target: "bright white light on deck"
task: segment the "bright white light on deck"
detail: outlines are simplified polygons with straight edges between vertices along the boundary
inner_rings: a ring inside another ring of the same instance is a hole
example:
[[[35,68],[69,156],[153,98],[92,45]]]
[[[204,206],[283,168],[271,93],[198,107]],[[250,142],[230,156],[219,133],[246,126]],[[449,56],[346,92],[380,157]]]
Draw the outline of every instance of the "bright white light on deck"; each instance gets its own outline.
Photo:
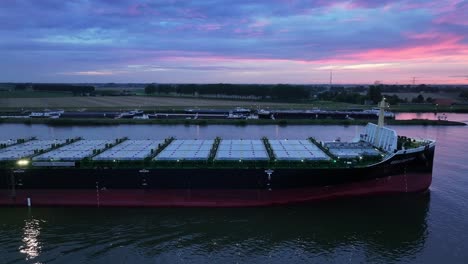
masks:
[[[27,166],[29,164],[29,160],[23,159],[21,160],[19,160],[17,161],[17,165],[22,166]]]

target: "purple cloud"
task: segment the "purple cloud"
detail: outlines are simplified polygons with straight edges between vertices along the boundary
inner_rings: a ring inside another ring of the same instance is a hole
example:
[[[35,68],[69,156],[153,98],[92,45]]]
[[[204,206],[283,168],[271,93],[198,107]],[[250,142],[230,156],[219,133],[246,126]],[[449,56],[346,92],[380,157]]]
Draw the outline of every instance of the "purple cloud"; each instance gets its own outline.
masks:
[[[165,70],[168,78],[179,81],[176,71],[208,72],[213,71],[225,74],[226,78],[237,72],[242,72],[242,67],[256,73],[259,82],[272,71],[303,63],[320,64],[325,67],[335,67],[329,63],[344,63],[348,61],[363,60],[359,65],[389,65],[396,61],[404,61],[409,57],[420,64],[424,61],[450,57],[451,62],[458,59],[459,65],[466,65],[466,55],[463,51],[468,45],[467,1],[448,0],[444,1],[402,0],[395,1],[347,0],[316,1],[296,0],[236,0],[186,1],[181,0],[149,1],[114,0],[80,1],[42,0],[17,1],[7,0],[2,2],[0,13],[0,33],[2,37],[0,44],[0,69],[8,72],[1,81],[22,81],[30,75],[31,81],[60,81],[64,72],[94,73],[100,77],[142,78],[142,81],[151,81],[152,76],[146,71],[128,71],[127,65],[155,65]],[[297,77],[297,82],[308,82],[306,73]],[[33,73],[28,65],[44,65]],[[356,67],[343,65],[340,69],[356,69]],[[269,60],[271,67],[263,64]],[[415,56],[408,56],[412,51]]]

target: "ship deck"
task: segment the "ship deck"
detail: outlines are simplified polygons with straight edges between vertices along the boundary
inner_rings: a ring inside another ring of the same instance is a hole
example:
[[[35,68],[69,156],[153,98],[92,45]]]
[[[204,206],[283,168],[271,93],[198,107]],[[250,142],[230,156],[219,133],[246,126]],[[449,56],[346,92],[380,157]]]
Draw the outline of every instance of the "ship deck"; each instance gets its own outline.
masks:
[[[209,140],[186,140],[170,138],[158,140],[135,140],[123,138],[112,140],[89,140],[78,138],[62,140],[40,140],[34,139],[21,141],[9,145],[0,149],[0,167],[7,168],[32,167],[51,168],[57,167],[94,168],[236,168],[334,168],[356,166],[366,166],[379,161],[383,158],[383,152],[377,150],[370,144],[365,142],[355,143],[337,142],[321,143],[312,138],[299,140],[242,139],[232,140],[217,138]],[[23,162],[20,167],[19,161]]]
[[[320,142],[313,138],[303,139],[223,139],[219,138],[209,139],[178,139],[172,138],[160,139],[136,140],[125,138],[119,138],[112,140],[90,140],[79,138],[49,140],[23,139],[0,141],[0,168],[41,167],[110,168],[246,168],[336,168],[363,167],[378,163],[399,150],[413,147],[418,148],[430,142],[416,140],[404,137],[397,136],[395,131],[384,127],[379,127],[373,124],[368,124],[359,141],[355,142]]]

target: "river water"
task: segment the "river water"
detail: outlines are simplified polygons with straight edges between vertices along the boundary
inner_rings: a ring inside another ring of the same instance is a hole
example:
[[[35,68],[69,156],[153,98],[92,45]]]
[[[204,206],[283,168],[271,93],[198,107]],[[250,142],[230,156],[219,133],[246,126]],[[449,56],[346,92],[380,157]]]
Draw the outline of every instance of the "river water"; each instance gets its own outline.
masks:
[[[468,121],[468,114],[462,113],[429,113],[425,112],[427,113],[396,113],[395,115],[395,119],[400,120],[422,119],[433,120],[445,120],[462,122],[467,123]]]
[[[0,208],[0,263],[344,263],[468,263],[468,161],[465,148],[468,144],[468,127],[393,126],[401,135],[437,139],[437,143],[433,179],[430,191],[424,194],[357,198],[278,207],[225,209],[175,208]],[[18,138],[33,136],[40,138],[67,138],[77,136],[88,138],[113,138],[125,136],[137,139],[174,137],[181,138],[212,138],[219,136],[226,138],[305,138],[313,136],[320,140],[351,139],[359,135],[363,126],[232,126],[136,125],[56,127],[44,125],[2,124],[0,128],[0,139]]]

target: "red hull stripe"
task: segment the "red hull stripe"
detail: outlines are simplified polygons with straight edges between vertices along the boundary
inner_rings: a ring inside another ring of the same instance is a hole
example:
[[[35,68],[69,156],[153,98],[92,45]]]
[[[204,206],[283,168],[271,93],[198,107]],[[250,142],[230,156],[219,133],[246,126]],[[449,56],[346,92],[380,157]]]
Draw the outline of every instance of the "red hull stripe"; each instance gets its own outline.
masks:
[[[205,190],[201,189],[191,190],[149,190],[129,189],[97,190],[81,189],[48,189],[16,190],[16,196],[12,197],[11,190],[0,190],[0,205],[13,205],[26,206],[28,197],[30,199],[32,206],[124,206],[155,207],[236,207],[276,205],[314,201],[341,197],[391,193],[418,192],[426,190],[431,184],[432,177],[431,173],[421,174],[411,174],[392,176],[367,181],[335,186],[317,187],[293,189],[253,190]]]

